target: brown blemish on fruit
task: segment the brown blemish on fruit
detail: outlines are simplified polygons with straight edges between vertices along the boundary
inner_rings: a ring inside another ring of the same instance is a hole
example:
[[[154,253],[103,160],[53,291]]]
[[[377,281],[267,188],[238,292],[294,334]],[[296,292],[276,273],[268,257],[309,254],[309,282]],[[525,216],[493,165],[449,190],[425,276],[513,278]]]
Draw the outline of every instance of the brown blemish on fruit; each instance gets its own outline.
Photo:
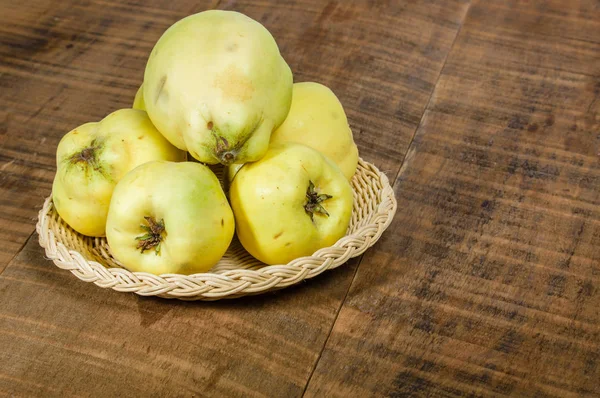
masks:
[[[207,124],[207,128],[208,130],[212,130],[214,126],[213,122],[211,121],[210,120]]]
[[[214,86],[222,91],[223,95],[228,98],[235,99],[239,101],[246,101],[252,98],[254,90],[254,88],[251,81],[236,66],[231,65],[220,73],[216,78],[214,82]]]
[[[224,220],[222,217],[221,221],[221,225],[223,228],[224,224]]]
[[[280,231],[280,232],[274,235],[273,238],[274,239],[278,239],[284,232],[285,231]]]
[[[160,80],[158,85],[156,94],[154,103],[158,102],[158,100],[163,90],[167,80],[167,75],[164,75]]]

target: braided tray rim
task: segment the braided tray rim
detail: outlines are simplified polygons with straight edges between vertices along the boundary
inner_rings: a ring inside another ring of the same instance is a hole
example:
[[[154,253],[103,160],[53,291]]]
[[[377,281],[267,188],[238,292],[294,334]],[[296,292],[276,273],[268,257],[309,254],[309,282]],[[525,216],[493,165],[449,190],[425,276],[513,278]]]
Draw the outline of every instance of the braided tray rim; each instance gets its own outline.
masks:
[[[105,238],[93,238],[80,235],[65,224],[54,210],[51,197],[47,198],[39,213],[36,227],[40,246],[44,248],[47,259],[52,260],[57,267],[69,271],[82,281],[121,292],[132,292],[142,296],[154,296],[187,300],[214,300],[259,294],[284,288],[314,277],[328,270],[336,268],[363,253],[376,242],[391,223],[397,208],[397,201],[387,176],[370,163],[360,158],[357,171],[352,180],[354,199],[352,220],[347,234],[332,246],[320,249],[312,255],[295,259],[287,264],[266,266],[249,256],[237,241],[232,244],[231,257],[222,261],[210,272],[191,275],[173,274],[155,275],[143,272],[131,272],[121,267],[111,254]]]

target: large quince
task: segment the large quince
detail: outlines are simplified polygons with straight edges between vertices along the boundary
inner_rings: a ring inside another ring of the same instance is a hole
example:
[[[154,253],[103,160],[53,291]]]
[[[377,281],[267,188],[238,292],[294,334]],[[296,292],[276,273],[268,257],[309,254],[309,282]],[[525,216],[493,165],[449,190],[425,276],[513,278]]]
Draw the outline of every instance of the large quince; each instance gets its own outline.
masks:
[[[293,82],[291,70],[281,55],[274,39],[265,27],[256,21],[240,13],[230,11],[210,10],[186,17],[173,25],[161,36],[151,53],[145,71],[143,87],[143,97],[146,109],[152,121],[161,133],[178,148],[189,151],[193,157],[207,164],[221,164],[242,163],[259,160],[267,151],[272,131],[283,122],[290,108]]]

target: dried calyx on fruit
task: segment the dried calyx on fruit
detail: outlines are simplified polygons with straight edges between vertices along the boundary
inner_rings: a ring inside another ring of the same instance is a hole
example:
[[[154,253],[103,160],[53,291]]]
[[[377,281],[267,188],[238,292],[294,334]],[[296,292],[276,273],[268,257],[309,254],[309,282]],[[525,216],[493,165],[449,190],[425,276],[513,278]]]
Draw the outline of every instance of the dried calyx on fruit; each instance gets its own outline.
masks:
[[[305,211],[314,222],[314,212],[319,213],[329,217],[329,214],[326,210],[321,204],[323,202],[328,199],[332,199],[332,195],[318,193],[313,182],[309,180],[309,185],[307,189],[306,196],[307,201],[304,207]]]
[[[163,239],[163,234],[165,231],[165,226],[163,218],[157,222],[154,217],[148,216],[143,216],[148,225],[141,224],[140,226],[146,233],[142,235],[135,238],[138,242],[136,248],[140,249],[142,254],[146,250],[154,248],[156,256],[160,254],[160,246]]]

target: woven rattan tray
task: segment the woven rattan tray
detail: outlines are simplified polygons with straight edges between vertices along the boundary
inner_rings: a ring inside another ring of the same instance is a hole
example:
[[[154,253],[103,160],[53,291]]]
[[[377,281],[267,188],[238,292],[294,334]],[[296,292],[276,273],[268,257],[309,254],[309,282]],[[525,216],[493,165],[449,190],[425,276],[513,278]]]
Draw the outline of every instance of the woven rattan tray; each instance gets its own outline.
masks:
[[[316,276],[329,269],[337,268],[351,258],[358,256],[375,243],[391,222],[396,211],[397,203],[387,177],[373,165],[360,159],[357,171],[352,180],[354,199],[352,218],[347,234],[332,246],[318,250],[311,256],[296,259],[287,264],[267,266],[250,256],[235,238],[225,255],[210,272],[191,275],[170,274],[156,275],[140,272],[131,272],[121,267],[117,260],[110,254],[110,249],[105,238],[91,238],[77,233],[62,220],[54,209],[51,198],[47,198],[40,212],[36,228],[40,244],[45,250],[46,256],[60,268],[71,272],[82,281],[91,282],[103,288],[109,288],[122,292],[133,292],[140,295],[187,300],[214,300],[262,293],[283,288]]]

